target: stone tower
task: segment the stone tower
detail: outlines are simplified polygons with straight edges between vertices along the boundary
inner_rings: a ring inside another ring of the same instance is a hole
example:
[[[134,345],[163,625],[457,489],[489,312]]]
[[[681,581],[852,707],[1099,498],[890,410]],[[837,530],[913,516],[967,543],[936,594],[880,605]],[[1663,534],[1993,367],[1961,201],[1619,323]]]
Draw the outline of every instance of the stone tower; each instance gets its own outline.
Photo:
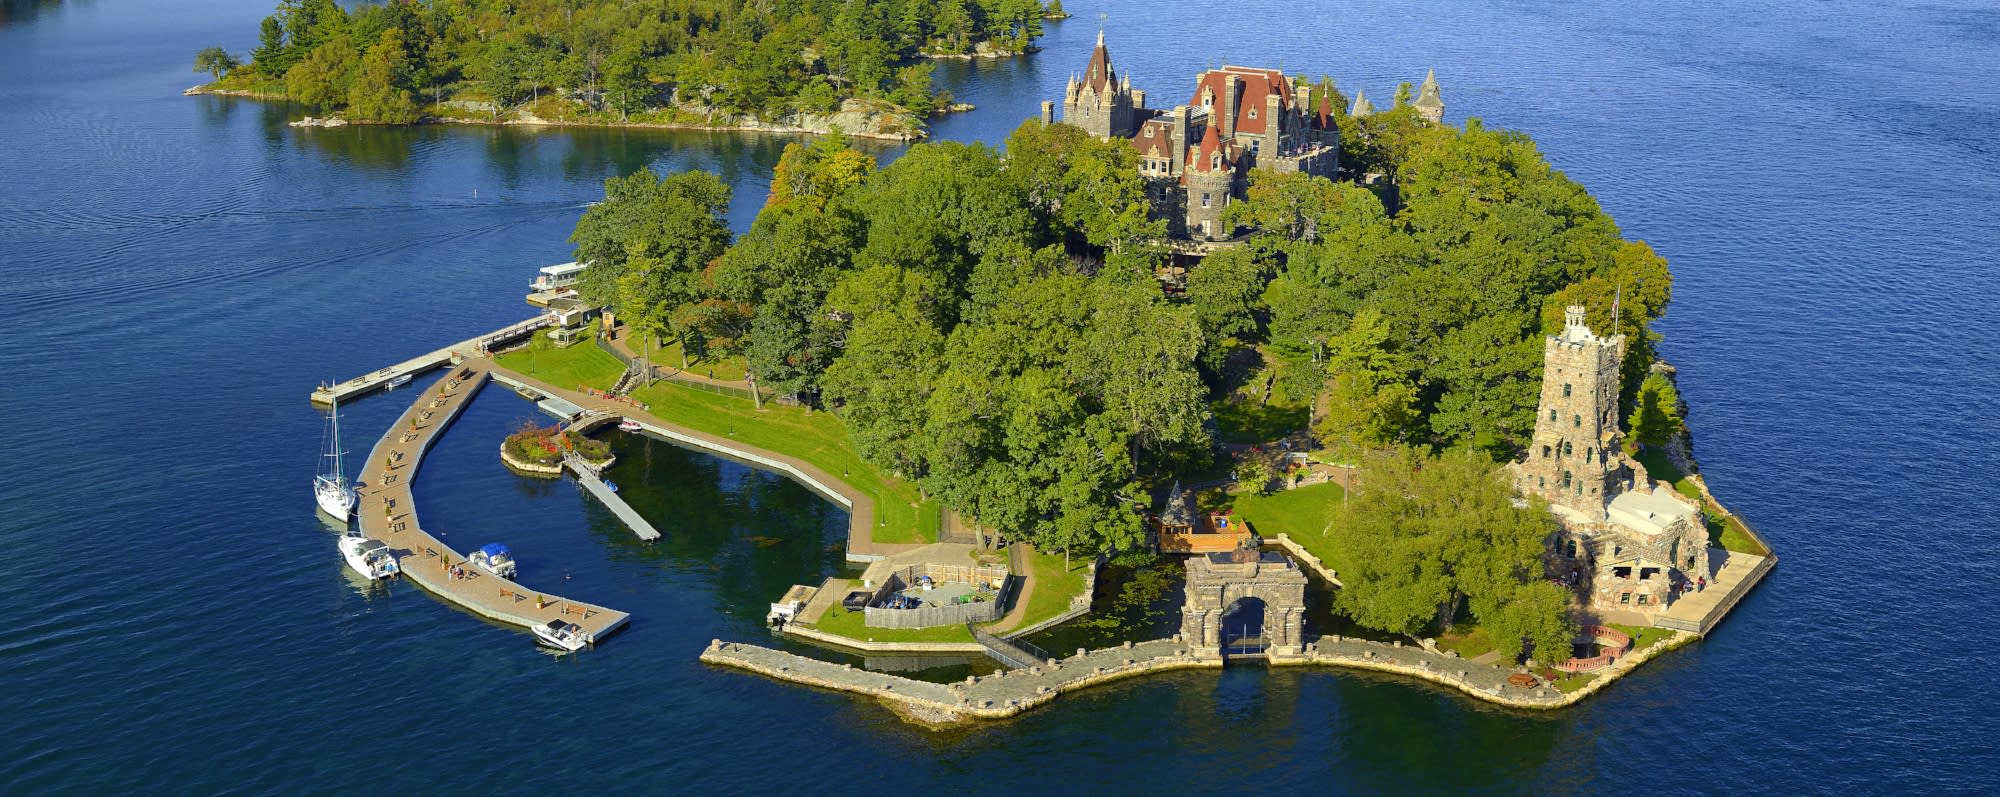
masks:
[[[1371,115],[1374,111],[1372,104],[1368,101],[1365,95],[1365,89],[1357,89],[1349,114],[1357,118]]]
[[[1622,437],[1617,416],[1620,387],[1620,368],[1625,350],[1625,336],[1599,337],[1585,323],[1585,307],[1573,305],[1566,308],[1563,333],[1546,338],[1543,382],[1535,429],[1526,459],[1514,466],[1517,487],[1523,492],[1545,496],[1554,506],[1570,509],[1593,521],[1606,520],[1606,504],[1626,480],[1623,456],[1618,453]]]
[[[1441,124],[1445,106],[1441,98],[1439,87],[1435,79],[1434,70],[1429,70],[1420,90],[1419,96],[1413,104],[1418,114],[1433,124]]]
[[[1199,146],[1190,149],[1184,178],[1186,187],[1185,204],[1185,228],[1187,236],[1195,240],[1227,240],[1233,232],[1222,220],[1223,212],[1234,192],[1238,165],[1237,148],[1219,134],[1220,125],[1211,117]]]
[[[1116,73],[1100,30],[1094,51],[1081,77],[1072,75],[1066,87],[1063,105],[1063,121],[1081,128],[1100,139],[1132,136],[1135,124],[1134,108],[1143,102],[1136,102],[1128,79],[1121,79]]]

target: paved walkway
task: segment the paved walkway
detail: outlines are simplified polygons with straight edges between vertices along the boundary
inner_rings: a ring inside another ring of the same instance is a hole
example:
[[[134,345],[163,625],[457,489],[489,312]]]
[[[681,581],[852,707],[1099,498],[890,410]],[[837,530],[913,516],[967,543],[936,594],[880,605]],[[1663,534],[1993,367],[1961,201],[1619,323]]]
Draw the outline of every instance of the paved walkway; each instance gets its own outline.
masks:
[[[370,452],[357,477],[361,494],[355,518],[363,535],[385,542],[398,556],[404,576],[445,599],[488,618],[525,627],[542,625],[559,618],[580,625],[594,641],[622,627],[629,620],[627,613],[552,595],[466,567],[464,577],[451,577],[449,566],[465,564],[465,556],[420,525],[412,495],[412,484],[424,455],[487,381],[486,361],[474,358],[457,367],[434,387],[417,393],[417,398]],[[537,575],[531,563],[522,568],[531,583]],[[463,540],[468,546],[484,541]]]

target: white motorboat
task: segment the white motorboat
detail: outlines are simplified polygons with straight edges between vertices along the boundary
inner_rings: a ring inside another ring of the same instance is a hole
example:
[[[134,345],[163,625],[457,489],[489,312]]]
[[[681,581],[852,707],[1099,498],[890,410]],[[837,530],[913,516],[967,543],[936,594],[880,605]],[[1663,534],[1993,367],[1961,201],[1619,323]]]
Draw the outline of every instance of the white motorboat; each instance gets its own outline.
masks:
[[[618,427],[621,431],[628,432],[637,432],[642,430],[642,425],[635,420],[627,419],[621,422]]]
[[[368,538],[355,531],[341,537],[339,545],[340,552],[347,563],[354,571],[371,581],[400,575],[400,566],[392,551],[382,541]]]
[[[589,643],[580,625],[557,619],[548,621],[545,625],[532,626],[531,629],[541,643],[568,651],[575,652]]]
[[[343,456],[345,452],[340,448],[337,399],[327,416],[327,430],[323,443],[320,470],[314,481],[315,498],[320,509],[330,516],[343,523],[348,522],[352,512],[358,501],[358,495],[344,473]]]
[[[493,543],[484,546],[468,556],[468,562],[487,573],[510,580],[516,579],[517,571],[517,564],[509,548],[505,544]]]
[[[403,374],[388,381],[385,386],[385,390],[391,390],[409,384],[412,380],[412,374]]]

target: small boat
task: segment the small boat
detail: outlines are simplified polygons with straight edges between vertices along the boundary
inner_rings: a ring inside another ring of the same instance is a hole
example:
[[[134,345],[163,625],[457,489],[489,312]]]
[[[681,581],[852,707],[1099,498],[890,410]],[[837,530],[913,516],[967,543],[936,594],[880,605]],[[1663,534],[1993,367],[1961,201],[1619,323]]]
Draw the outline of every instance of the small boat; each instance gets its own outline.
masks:
[[[375,580],[397,576],[401,573],[399,563],[386,544],[381,541],[362,536],[357,530],[344,535],[339,542],[339,549],[347,564],[356,572],[365,578]]]
[[[558,619],[549,621],[544,625],[532,626],[531,629],[541,643],[568,651],[574,652],[589,644],[581,626]]]
[[[327,418],[327,431],[323,441],[320,472],[314,479],[314,491],[317,504],[322,511],[343,524],[348,522],[352,511],[358,502],[358,495],[344,473],[343,456],[345,452],[340,449],[337,399],[335,399]]]
[[[412,380],[412,374],[403,374],[388,381],[384,390],[391,390],[409,384]]]
[[[513,581],[517,573],[517,564],[510,550],[505,544],[491,543],[472,553],[468,558],[468,562],[487,573]]]
[[[619,487],[615,482],[608,480],[604,480],[604,484],[609,491],[615,494],[619,492]]]
[[[639,422],[629,419],[625,419],[617,426],[621,431],[628,432],[636,432],[641,431],[643,427]]]

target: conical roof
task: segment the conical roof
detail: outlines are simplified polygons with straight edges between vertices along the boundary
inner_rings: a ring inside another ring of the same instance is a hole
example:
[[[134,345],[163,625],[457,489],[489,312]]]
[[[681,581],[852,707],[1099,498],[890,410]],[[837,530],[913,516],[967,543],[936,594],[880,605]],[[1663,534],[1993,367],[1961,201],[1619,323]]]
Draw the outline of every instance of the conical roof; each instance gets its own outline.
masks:
[[[1439,87],[1435,78],[1434,70],[1429,70],[1420,90],[1419,98],[1413,103],[1417,108],[1442,110],[1443,106]]]
[[[1374,109],[1365,96],[1365,89],[1357,89],[1354,101],[1350,111],[1350,116],[1360,117],[1369,115],[1373,113]]]

